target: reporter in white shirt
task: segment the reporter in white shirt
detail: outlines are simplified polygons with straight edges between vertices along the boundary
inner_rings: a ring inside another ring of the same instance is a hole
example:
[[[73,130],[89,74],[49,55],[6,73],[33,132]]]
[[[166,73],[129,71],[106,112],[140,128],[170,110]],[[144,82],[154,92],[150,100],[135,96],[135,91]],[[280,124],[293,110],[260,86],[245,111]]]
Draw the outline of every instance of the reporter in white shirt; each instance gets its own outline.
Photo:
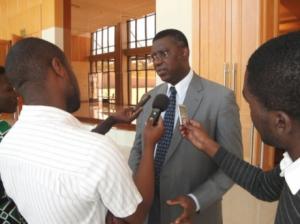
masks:
[[[29,223],[44,224],[105,223],[105,217],[108,209],[115,216],[129,223],[142,223],[152,203],[154,183],[153,170],[153,152],[155,144],[163,133],[163,125],[161,119],[157,126],[152,126],[150,120],[147,124],[144,137],[146,150],[141,161],[138,172],[132,180],[131,172],[124,158],[114,144],[104,136],[84,130],[80,123],[71,113],[77,110],[80,104],[78,83],[74,74],[62,51],[56,46],[46,41],[36,38],[28,38],[20,41],[11,48],[6,59],[6,65],[8,77],[12,84],[23,98],[24,106],[18,120],[1,144],[0,149],[0,171],[4,186],[8,194],[16,203],[21,213]]]

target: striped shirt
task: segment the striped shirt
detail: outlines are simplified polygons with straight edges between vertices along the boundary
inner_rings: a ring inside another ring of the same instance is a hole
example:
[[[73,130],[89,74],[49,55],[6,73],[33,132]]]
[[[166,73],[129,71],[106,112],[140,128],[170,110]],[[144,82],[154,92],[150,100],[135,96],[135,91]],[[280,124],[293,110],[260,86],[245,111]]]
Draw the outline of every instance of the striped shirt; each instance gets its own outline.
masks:
[[[212,158],[220,167],[220,168],[239,185],[244,188],[257,198],[266,201],[274,201],[279,200],[276,217],[275,220],[275,224],[300,224],[300,190],[296,194],[292,194],[284,178],[279,175],[281,171],[279,166],[275,167],[273,170],[265,172],[258,168],[251,165],[244,161],[222,148],[220,148],[216,155]]]
[[[62,224],[81,224],[85,223],[92,224],[104,224],[107,208],[117,217],[126,217],[134,213],[142,199],[133,181],[131,172],[123,156],[114,143],[104,136],[84,130],[80,122],[70,114],[54,107],[38,106],[24,106],[17,122],[3,140],[0,146],[0,171],[6,192],[16,203],[21,213],[30,224]]]

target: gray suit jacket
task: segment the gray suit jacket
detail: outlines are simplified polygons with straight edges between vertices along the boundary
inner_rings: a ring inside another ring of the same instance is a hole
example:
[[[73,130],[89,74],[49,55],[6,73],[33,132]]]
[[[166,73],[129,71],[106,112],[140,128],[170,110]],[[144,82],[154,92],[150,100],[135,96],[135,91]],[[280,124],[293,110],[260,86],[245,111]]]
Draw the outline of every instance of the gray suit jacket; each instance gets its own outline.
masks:
[[[155,199],[153,205],[160,207],[161,215],[156,219],[160,219],[160,224],[167,224],[176,219],[181,214],[181,208],[178,206],[168,206],[165,201],[181,195],[186,195],[190,193],[195,195],[200,205],[200,210],[193,219],[193,223],[218,224],[222,224],[222,213],[221,200],[224,193],[232,186],[233,182],[220,170],[209,157],[197,149],[188,141],[181,136],[179,129],[179,121],[177,121],[170,146],[167,153],[164,164],[161,171],[160,182],[160,193],[161,203],[159,204]],[[184,102],[188,110],[189,117],[200,122],[211,137],[224,147],[235,154],[241,157],[242,151],[241,130],[238,107],[235,100],[235,97],[232,91],[220,85],[202,78],[194,74],[191,82],[188,88]],[[166,94],[167,90],[167,84],[163,83],[150,91],[151,98],[144,107],[143,112],[138,116],[136,134],[134,144],[130,154],[129,163],[134,172],[137,169],[143,149],[143,132],[144,124],[152,110],[152,103],[156,95],[162,93]]]

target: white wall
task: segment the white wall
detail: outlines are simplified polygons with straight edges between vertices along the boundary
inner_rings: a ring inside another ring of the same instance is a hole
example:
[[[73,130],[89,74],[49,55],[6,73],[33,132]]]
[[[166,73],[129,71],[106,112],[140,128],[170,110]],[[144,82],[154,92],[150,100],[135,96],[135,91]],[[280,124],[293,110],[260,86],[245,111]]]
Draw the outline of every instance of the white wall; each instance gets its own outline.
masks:
[[[190,47],[190,51],[192,51],[191,45],[192,45],[192,11],[193,0],[156,0],[156,31],[158,32],[164,29],[172,28],[177,29],[183,32],[186,36]],[[158,75],[156,80],[157,84],[161,83],[160,77],[159,79]],[[192,52],[190,52],[190,63],[191,61]]]

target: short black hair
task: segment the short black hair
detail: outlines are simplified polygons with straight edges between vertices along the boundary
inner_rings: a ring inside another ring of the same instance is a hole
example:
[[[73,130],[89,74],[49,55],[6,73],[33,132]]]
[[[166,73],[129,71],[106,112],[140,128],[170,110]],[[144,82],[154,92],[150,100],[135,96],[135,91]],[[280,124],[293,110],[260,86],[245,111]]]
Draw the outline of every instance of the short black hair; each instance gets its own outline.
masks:
[[[38,85],[42,85],[48,71],[51,67],[52,59],[56,57],[60,60],[63,65],[67,65],[67,62],[63,52],[55,45],[51,43],[41,39],[37,38],[26,38],[19,41],[9,50],[6,60],[6,65],[5,65],[7,76],[12,84],[16,89],[16,90],[22,94],[22,86],[27,83]]]
[[[180,43],[183,47],[185,47],[189,48],[188,42],[186,37],[183,32],[180,31],[176,29],[166,29],[161,31],[156,34],[153,40],[153,42],[157,40],[165,37],[169,37],[173,38],[176,42]]]
[[[268,110],[279,110],[285,112],[295,119],[300,120],[300,32],[298,31],[280,36],[269,41],[264,44],[255,51],[250,58],[247,67],[248,77],[246,81],[250,93],[255,96],[262,105]]]
[[[0,75],[4,75],[5,73],[5,68],[2,66],[0,66]]]

